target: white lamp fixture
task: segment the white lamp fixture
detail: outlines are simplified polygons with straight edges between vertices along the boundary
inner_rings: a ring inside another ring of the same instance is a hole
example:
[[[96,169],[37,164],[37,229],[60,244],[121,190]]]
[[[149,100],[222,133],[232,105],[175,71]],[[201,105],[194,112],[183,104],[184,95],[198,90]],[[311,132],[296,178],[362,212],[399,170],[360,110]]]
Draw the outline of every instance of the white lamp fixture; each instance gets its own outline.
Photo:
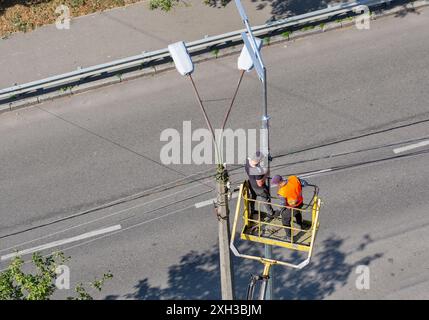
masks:
[[[176,67],[178,71],[182,76],[189,75],[194,71],[194,68],[193,63],[189,54],[183,41],[181,41],[176,43],[168,45],[168,49]]]
[[[239,70],[243,70],[248,72],[252,70],[254,66],[253,60],[248,50],[246,45],[245,45],[242,50],[240,55],[238,59],[238,68]],[[261,49],[262,45],[262,40],[258,38],[255,38],[256,46],[257,44],[258,51]],[[250,39],[249,35],[247,37]]]

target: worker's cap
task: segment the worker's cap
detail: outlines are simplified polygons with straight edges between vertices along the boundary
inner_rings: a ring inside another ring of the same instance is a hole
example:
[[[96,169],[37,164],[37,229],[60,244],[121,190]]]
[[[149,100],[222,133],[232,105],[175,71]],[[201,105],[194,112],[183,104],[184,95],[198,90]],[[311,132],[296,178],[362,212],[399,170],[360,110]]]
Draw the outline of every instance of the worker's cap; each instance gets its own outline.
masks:
[[[264,157],[263,153],[259,151],[257,151],[249,158],[252,165],[256,165],[261,162]]]
[[[271,179],[271,183],[274,185],[277,185],[284,180],[283,179],[280,175],[276,175]]]

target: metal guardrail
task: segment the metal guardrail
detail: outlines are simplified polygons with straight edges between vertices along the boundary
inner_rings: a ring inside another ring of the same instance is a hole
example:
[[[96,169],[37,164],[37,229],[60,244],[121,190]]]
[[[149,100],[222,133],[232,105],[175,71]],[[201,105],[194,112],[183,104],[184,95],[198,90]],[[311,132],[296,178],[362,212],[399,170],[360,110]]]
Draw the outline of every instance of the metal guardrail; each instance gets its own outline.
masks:
[[[2,100],[11,99],[20,95],[27,94],[40,90],[44,90],[62,86],[92,77],[101,75],[106,73],[119,72],[119,71],[141,66],[145,63],[162,59],[169,56],[169,50],[167,48],[145,53],[86,68],[79,69],[71,72],[19,85],[14,86],[0,90],[0,105]],[[364,0],[351,3],[342,4],[315,11],[301,15],[279,20],[252,28],[253,33],[257,36],[286,28],[326,19],[335,16],[350,12],[361,5],[374,6],[392,2],[392,0]],[[247,31],[243,29],[215,36],[214,36],[191,42],[186,44],[188,50],[191,54],[214,46],[224,44],[228,42],[241,41],[241,33]]]

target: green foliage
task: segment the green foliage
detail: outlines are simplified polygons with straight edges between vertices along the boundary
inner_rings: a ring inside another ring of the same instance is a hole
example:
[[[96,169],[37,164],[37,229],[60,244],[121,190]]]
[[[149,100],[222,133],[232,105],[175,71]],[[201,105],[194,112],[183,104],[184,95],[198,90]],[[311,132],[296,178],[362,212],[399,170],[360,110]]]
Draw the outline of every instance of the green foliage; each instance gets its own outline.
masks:
[[[25,273],[22,269],[24,262],[20,257],[15,257],[6,270],[0,273],[0,300],[49,300],[57,289],[55,284],[57,277],[56,271],[57,267],[68,261],[71,257],[65,257],[63,253],[57,252],[47,257],[43,257],[37,253],[33,254],[31,261],[33,272]],[[83,284],[79,284],[75,289],[77,296],[67,298],[71,300],[92,300],[92,298],[85,288]],[[105,281],[114,277],[109,273],[104,275],[100,281],[96,279],[89,285],[100,292],[105,282]]]
[[[305,27],[300,30],[302,31],[308,31],[314,29],[314,26],[310,25],[309,26],[305,26]]]
[[[204,4],[205,4],[211,7],[224,7],[231,1],[229,0],[204,0]]]
[[[218,58],[219,50],[220,49],[216,48],[212,50],[212,54],[217,58]]]
[[[70,0],[69,2],[71,7],[74,8],[78,8],[86,4],[86,1],[84,0]]]
[[[269,36],[265,36],[267,37],[264,37],[263,42],[265,45],[270,45],[271,38]]]
[[[29,30],[35,29],[34,28],[34,24],[26,22],[19,13],[17,13],[12,17],[11,21],[13,25],[17,30],[22,32],[26,32]]]
[[[69,297],[66,299],[71,300],[93,300],[92,296],[89,294],[82,283],[81,283],[76,286],[75,291],[77,293],[77,297]],[[102,289],[106,280],[113,278],[113,275],[109,273],[105,274],[104,274],[102,279],[98,280],[99,279],[95,279],[94,282],[88,284],[92,287],[100,292]]]
[[[65,86],[60,88],[60,92],[72,91],[71,90],[76,86]]]
[[[290,38],[288,37],[292,34],[291,33],[290,31],[286,31],[281,34],[284,38]]]
[[[33,254],[32,261],[33,264],[36,269],[36,273],[25,273],[21,270],[24,263],[24,261],[19,257],[14,258],[8,269],[0,274],[0,300],[48,300],[50,296],[56,291],[55,283],[56,275],[55,270],[57,266],[62,264],[68,260],[62,253],[56,253],[46,258],[44,258],[38,254]]]
[[[152,10],[156,9],[160,9],[164,11],[170,11],[178,2],[178,0],[150,0],[149,3],[149,8]]]

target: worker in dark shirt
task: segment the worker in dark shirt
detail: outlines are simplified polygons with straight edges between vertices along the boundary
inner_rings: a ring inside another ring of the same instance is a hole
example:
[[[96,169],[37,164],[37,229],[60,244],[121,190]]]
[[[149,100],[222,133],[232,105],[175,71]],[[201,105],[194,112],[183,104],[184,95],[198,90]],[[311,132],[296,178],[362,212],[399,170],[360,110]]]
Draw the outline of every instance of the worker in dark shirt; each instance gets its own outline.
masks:
[[[251,199],[255,200],[259,196],[263,202],[268,202],[260,205],[264,208],[268,218],[271,219],[275,217],[275,212],[270,204],[271,200],[270,192],[268,187],[266,183],[267,177],[269,173],[267,169],[263,164],[262,161],[264,157],[260,151],[257,151],[254,155],[246,160],[245,168],[248,178],[250,185],[250,193]],[[250,207],[252,214],[255,210],[255,202],[250,200]]]

